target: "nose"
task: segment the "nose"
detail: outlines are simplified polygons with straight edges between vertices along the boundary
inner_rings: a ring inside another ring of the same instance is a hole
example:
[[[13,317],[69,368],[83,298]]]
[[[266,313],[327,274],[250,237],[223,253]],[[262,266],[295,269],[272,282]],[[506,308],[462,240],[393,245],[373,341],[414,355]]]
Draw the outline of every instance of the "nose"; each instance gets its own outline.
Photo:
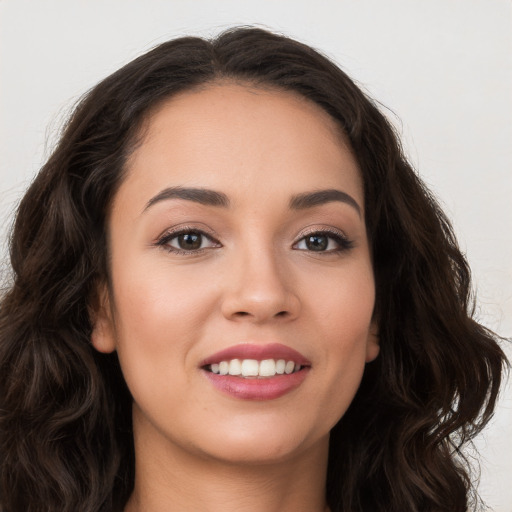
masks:
[[[272,250],[258,251],[248,255],[242,255],[230,269],[222,304],[222,313],[226,318],[236,321],[248,321],[254,323],[263,323],[271,321],[289,321],[295,319],[299,314],[301,306],[300,300],[293,285],[293,277],[278,260]]]

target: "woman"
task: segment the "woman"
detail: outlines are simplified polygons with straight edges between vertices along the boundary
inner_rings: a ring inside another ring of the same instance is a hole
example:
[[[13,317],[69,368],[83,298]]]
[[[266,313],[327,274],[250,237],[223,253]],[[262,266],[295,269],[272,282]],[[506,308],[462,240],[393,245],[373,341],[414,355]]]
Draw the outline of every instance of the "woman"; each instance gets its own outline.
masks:
[[[0,314],[1,503],[4,511],[159,511],[163,510],[346,511],[464,511],[477,502],[461,449],[487,423],[493,412],[505,359],[493,335],[471,318],[469,270],[445,216],[406,161],[391,127],[369,99],[331,62],[304,44],[257,29],[234,29],[212,41],[185,37],[165,43],[119,70],[90,91],[75,110],[56,149],[20,203],[10,245],[14,282],[2,300]]]

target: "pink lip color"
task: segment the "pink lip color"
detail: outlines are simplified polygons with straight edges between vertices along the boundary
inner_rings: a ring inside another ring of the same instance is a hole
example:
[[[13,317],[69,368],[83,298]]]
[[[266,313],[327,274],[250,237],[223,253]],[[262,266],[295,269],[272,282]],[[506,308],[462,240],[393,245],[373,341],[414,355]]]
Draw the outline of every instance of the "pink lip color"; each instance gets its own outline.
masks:
[[[287,361],[291,360],[304,367],[300,371],[290,374],[277,375],[273,377],[257,378],[243,378],[235,376],[215,374],[203,369],[204,374],[216,389],[235,398],[250,400],[271,400],[281,397],[299,386],[306,377],[309,372],[311,364],[304,356],[295,350],[281,344],[268,344],[264,345],[248,344],[239,344],[216,353],[204,360],[200,366],[204,367],[214,363],[236,359],[255,359],[259,361],[267,359],[283,359]]]
[[[267,359],[283,359],[287,361],[292,360],[296,363],[302,366],[311,366],[311,363],[302,354],[291,348],[277,343],[261,345],[248,343],[233,346],[218,352],[206,358],[200,365],[200,367],[224,361],[228,361],[234,359],[254,359],[259,361]]]
[[[299,371],[288,375],[277,375],[273,377],[247,379],[228,375],[223,376],[204,370],[203,372],[208,379],[217,389],[226,394],[236,398],[248,400],[270,400],[278,398],[286,394],[299,386],[306,377],[309,372],[310,367],[305,367]]]

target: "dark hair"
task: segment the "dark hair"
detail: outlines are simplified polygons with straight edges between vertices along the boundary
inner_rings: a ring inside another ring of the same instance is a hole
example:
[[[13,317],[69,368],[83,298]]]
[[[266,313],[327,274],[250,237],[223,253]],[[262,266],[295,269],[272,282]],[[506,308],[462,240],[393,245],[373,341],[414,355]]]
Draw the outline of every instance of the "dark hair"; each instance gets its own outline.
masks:
[[[21,201],[10,242],[13,283],[2,299],[0,310],[0,505],[4,512],[85,512],[121,510],[132,490],[134,478],[134,453],[131,426],[131,397],[125,385],[116,355],[98,354],[90,344],[91,324],[88,311],[99,283],[109,281],[105,217],[124,173],[124,164],[151,109],[171,95],[216,81],[230,80],[295,92],[319,105],[339,123],[350,143],[364,179],[366,220],[373,257],[376,286],[375,314],[380,324],[381,355],[366,368],[362,384],[348,411],[332,430],[326,494],[332,511],[429,511],[464,512],[474,500],[470,476],[460,450],[488,422],[495,406],[505,359],[494,334],[473,320],[469,270],[445,215],[405,159],[396,136],[388,121],[345,73],[318,52],[292,39],[253,28],[230,29],[211,41],[189,36],[164,43],[120,69],[88,92],[75,109],[56,148]]]

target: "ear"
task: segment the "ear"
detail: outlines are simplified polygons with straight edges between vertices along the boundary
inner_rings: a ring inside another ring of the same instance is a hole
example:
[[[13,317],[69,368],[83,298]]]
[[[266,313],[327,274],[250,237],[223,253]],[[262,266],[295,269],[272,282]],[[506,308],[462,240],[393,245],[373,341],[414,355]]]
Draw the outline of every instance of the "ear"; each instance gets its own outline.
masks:
[[[366,349],[366,357],[365,361],[368,363],[374,361],[377,357],[379,355],[380,349],[379,331],[377,321],[373,319],[368,334]]]
[[[110,298],[107,286],[106,284],[98,286],[94,299],[90,301],[89,310],[89,315],[92,327],[91,342],[96,350],[103,353],[110,353],[116,350],[115,331],[110,302]]]

